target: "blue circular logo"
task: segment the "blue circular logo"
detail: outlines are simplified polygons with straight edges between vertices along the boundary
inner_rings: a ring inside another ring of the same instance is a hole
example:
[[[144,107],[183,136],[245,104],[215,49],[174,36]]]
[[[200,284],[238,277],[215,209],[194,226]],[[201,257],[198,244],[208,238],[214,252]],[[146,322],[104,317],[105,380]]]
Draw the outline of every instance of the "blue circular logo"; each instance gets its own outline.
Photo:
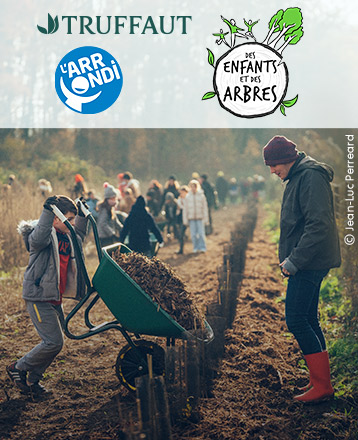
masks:
[[[64,56],[58,65],[55,74],[55,85],[57,94],[63,103],[72,110],[84,114],[93,114],[101,112],[110,107],[117,99],[121,91],[123,83],[123,77],[119,64],[111,54],[101,48],[90,46],[84,46],[71,51]]]

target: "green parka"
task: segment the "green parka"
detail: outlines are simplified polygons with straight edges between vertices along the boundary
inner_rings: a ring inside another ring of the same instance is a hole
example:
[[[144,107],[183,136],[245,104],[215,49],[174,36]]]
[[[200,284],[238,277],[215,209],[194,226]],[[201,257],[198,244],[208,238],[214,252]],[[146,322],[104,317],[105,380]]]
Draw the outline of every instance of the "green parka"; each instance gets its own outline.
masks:
[[[336,224],[334,211],[333,196],[330,183],[333,179],[333,170],[328,164],[320,163],[301,152],[295,163],[291,168],[286,179],[287,183],[284,193],[281,210],[279,253],[280,262],[286,260],[285,267],[293,275],[299,270],[322,270],[340,266],[341,260],[338,234]]]

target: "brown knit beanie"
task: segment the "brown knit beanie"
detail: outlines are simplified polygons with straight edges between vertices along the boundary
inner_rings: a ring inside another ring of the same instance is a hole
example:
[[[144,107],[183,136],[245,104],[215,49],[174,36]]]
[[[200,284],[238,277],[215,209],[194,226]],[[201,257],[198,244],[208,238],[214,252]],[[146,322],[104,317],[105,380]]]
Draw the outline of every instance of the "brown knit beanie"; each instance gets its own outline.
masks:
[[[289,163],[295,161],[299,157],[297,147],[294,143],[283,136],[276,136],[271,139],[263,149],[263,153],[265,164],[268,166],[274,166],[280,164],[284,164]]]

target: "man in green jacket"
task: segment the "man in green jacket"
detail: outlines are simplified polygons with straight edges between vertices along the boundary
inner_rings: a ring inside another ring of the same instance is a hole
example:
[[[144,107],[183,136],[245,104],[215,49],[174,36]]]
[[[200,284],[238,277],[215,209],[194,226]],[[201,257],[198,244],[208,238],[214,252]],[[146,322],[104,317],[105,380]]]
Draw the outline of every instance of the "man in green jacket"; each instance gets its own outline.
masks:
[[[328,165],[318,162],[297,149],[293,142],[282,136],[274,136],[263,149],[264,163],[270,167],[271,173],[278,175],[282,181],[287,182],[282,201],[280,224],[279,258],[282,274],[288,278],[286,301],[286,321],[288,328],[294,335],[305,357],[310,373],[310,382],[295,399],[304,402],[318,401],[333,396],[334,392],[331,384],[329,362],[325,341],[318,319],[318,305],[320,285],[330,268],[341,266],[341,261],[338,234],[335,219],[333,199],[330,183],[333,179],[333,169]]]

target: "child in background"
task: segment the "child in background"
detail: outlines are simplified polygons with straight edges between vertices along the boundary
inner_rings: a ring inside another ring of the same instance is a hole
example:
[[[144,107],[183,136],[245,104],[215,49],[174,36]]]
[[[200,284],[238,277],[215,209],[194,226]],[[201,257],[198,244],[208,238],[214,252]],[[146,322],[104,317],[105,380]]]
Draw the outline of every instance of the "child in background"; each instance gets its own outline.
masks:
[[[51,205],[56,205],[75,229],[80,247],[86,231],[86,220],[80,211],[77,216],[77,207],[71,199],[65,196],[52,196],[46,200],[42,213],[38,221],[20,222],[18,229],[23,236],[26,247],[30,254],[29,263],[24,275],[23,290],[23,295],[29,315],[42,341],[28,353],[20,359],[7,367],[8,374],[13,382],[23,393],[35,395],[42,395],[49,392],[39,382],[42,378],[45,371],[53,361],[62,348],[63,344],[63,335],[62,331],[64,319],[62,304],[62,297],[70,297],[80,300],[85,294],[85,284],[83,278],[78,271],[72,240],[67,227],[52,212]]]
[[[104,186],[104,200],[97,205],[98,214],[97,219],[97,224],[98,234],[102,247],[108,246],[114,243],[119,241],[119,234],[123,226],[119,220],[117,216],[115,211],[115,207],[117,203],[117,193],[114,187],[107,182],[105,182],[103,186]]]

